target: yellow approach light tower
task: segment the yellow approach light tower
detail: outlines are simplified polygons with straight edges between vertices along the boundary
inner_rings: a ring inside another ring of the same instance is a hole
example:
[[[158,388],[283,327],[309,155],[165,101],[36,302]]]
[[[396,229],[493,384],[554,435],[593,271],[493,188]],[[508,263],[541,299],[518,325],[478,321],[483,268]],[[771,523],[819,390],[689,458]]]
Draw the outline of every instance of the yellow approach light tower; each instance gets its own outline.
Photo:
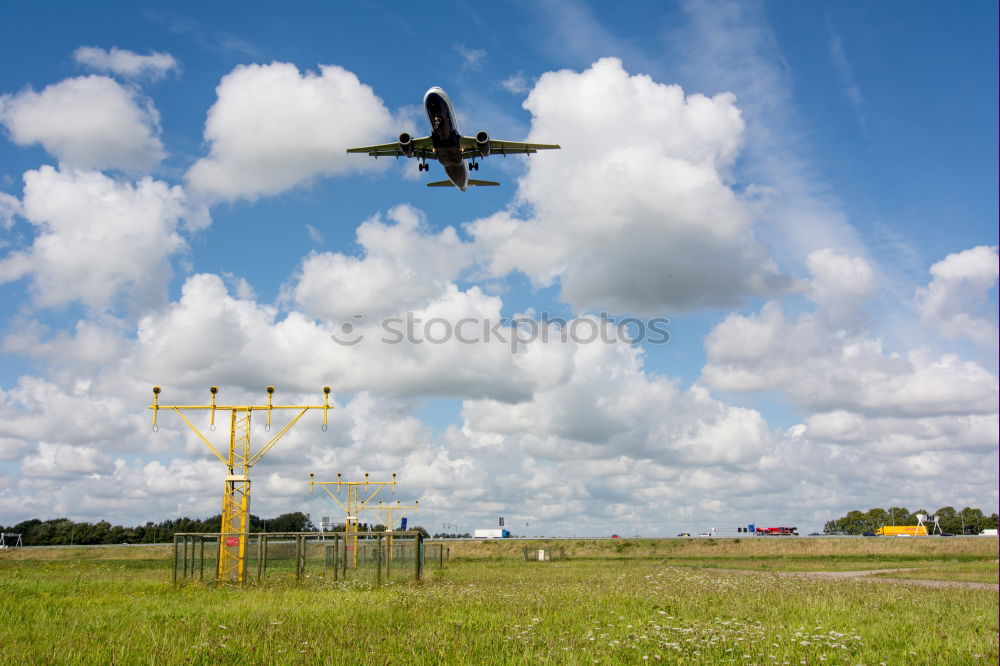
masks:
[[[244,579],[246,546],[249,523],[250,486],[249,471],[294,425],[310,409],[323,409],[323,430],[327,431],[330,386],[323,386],[324,405],[272,405],[272,398],[275,388],[267,386],[267,405],[216,405],[217,386],[210,387],[211,404],[207,406],[177,405],[158,405],[158,399],[161,389],[157,385],[153,389],[153,431],[158,431],[157,418],[159,409],[173,409],[188,426],[228,469],[223,499],[219,546],[218,579],[241,583]],[[229,412],[230,430],[228,456],[223,456],[218,450],[182,412],[190,410],[210,410],[210,429],[214,431],[216,411]],[[271,411],[277,409],[300,410],[298,414],[254,454],[251,447],[251,416],[254,411],[266,411],[266,431],[271,428]]]
[[[396,473],[392,474],[392,481],[369,481],[367,472],[364,481],[341,481],[342,475],[338,473],[338,481],[320,482],[314,481],[314,474],[310,473],[310,493],[315,485],[319,485],[346,513],[345,531],[349,533],[350,546],[353,551],[353,567],[357,568],[357,534],[359,527],[359,517],[361,512],[368,508],[368,505],[384,487],[391,486],[394,495],[396,487]],[[341,501],[340,494],[342,487],[347,489],[346,503]],[[336,486],[336,494],[330,490],[327,486]],[[364,487],[364,494],[360,491]]]
[[[412,509],[419,512],[419,500],[415,501],[414,505],[403,505],[398,501],[394,504],[383,504],[380,500],[375,507],[368,507],[368,510],[376,514],[383,520],[386,527],[386,531],[390,532],[394,531],[395,518],[399,512],[405,509]]]
[[[392,550],[393,538],[391,533],[394,531],[395,518],[401,510],[408,509],[419,510],[419,500],[415,500],[414,505],[402,505],[398,499],[395,504],[383,504],[380,500],[377,505],[368,509],[370,511],[381,517],[384,522],[386,531],[390,533],[388,537],[388,560],[392,561]]]

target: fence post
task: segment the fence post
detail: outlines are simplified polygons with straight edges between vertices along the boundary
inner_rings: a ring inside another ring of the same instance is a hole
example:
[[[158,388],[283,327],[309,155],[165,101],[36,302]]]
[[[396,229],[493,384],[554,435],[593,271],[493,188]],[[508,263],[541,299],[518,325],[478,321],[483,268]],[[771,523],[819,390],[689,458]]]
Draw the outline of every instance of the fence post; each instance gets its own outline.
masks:
[[[301,581],[303,564],[303,536],[296,536],[296,579]]]
[[[379,535],[377,538],[377,555],[376,559],[377,569],[377,586],[381,586],[382,576],[382,554],[383,536]]]
[[[334,559],[333,574],[335,583],[338,579],[339,567],[339,537],[335,534],[333,549]]]
[[[261,584],[263,571],[262,566],[262,561],[264,550],[264,537],[263,533],[258,533],[257,542],[257,582]]]
[[[199,540],[199,581],[202,582],[204,581],[204,536],[198,538]]]
[[[261,581],[266,574],[267,561],[269,549],[268,548],[268,538],[266,535],[262,537],[264,541],[263,554],[261,561]]]
[[[177,568],[179,556],[178,551],[178,539],[177,534],[173,535],[174,547],[174,555],[173,578],[173,584],[177,585]]]
[[[421,563],[422,565],[422,534],[418,531],[415,536],[415,581],[420,582],[422,571]]]
[[[301,569],[301,573],[304,578],[306,563],[307,536],[303,535],[300,537],[301,545],[300,553]]]

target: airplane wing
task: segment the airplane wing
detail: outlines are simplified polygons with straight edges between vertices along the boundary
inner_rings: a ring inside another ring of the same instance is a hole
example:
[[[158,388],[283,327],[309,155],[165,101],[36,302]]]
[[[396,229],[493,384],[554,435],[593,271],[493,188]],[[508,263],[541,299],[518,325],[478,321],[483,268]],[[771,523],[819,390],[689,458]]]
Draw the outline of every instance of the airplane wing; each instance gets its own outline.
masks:
[[[540,150],[555,149],[560,149],[560,146],[556,144],[544,144],[519,142],[489,139],[491,155],[500,154],[500,155],[517,154],[533,154]],[[463,152],[463,158],[467,158],[476,157],[480,155],[477,145],[477,141],[475,137],[469,137],[463,136],[460,141]]]
[[[467,182],[468,186],[499,186],[500,182],[469,179]],[[441,181],[427,183],[427,186],[432,187],[454,187],[454,183],[449,180]]]
[[[388,156],[397,157],[406,156],[402,150],[398,142],[362,147],[352,148],[347,148],[347,153],[366,153],[372,157]],[[412,156],[427,159],[437,159],[431,138],[429,137],[416,138],[412,140],[413,150]]]

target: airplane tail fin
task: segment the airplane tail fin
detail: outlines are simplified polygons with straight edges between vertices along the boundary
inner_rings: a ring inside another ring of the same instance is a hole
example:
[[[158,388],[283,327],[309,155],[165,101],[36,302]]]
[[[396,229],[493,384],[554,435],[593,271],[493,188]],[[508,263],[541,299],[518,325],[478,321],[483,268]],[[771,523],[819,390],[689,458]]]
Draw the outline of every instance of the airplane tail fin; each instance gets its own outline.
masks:
[[[477,180],[470,179],[468,182],[468,186],[499,186],[500,182]],[[455,186],[450,180],[445,180],[443,181],[439,181],[427,183],[427,186],[432,187],[442,187]]]

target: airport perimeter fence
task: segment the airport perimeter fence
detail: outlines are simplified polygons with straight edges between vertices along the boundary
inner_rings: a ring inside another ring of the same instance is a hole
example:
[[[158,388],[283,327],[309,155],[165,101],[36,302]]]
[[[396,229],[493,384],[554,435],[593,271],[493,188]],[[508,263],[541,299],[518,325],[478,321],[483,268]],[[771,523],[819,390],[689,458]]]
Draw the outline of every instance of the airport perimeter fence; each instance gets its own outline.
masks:
[[[522,548],[524,560],[525,562],[542,561],[563,560],[567,560],[564,547],[555,548],[551,547],[539,548],[532,548],[528,547]]]
[[[245,535],[224,533],[179,533],[174,535],[173,583],[204,582],[222,582],[256,584],[272,581],[327,582],[350,582],[377,585],[393,582],[420,581],[427,567],[443,568],[450,553],[445,544],[426,544],[419,532],[398,531],[394,532],[362,532],[253,533]],[[242,573],[237,561],[242,548]],[[220,556],[224,563],[220,572]]]

